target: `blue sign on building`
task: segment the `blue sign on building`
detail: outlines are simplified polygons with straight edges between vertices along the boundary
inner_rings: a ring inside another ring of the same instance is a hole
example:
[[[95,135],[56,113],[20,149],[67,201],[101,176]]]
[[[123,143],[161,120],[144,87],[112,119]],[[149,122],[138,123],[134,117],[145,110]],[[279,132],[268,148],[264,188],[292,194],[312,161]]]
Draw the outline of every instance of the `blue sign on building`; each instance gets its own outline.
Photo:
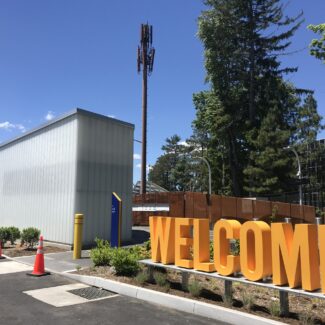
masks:
[[[119,197],[114,191],[112,195],[111,226],[111,247],[119,247],[121,242],[121,233],[122,213],[122,201]]]

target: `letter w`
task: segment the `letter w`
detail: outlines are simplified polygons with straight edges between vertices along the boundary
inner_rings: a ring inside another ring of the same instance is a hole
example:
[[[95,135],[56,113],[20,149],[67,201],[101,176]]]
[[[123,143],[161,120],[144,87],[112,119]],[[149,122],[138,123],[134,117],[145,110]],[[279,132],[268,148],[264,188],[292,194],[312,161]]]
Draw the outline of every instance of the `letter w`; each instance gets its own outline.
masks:
[[[164,264],[171,264],[175,262],[175,219],[168,217],[154,217],[149,217],[150,229],[151,250],[152,260],[155,262],[161,262]]]

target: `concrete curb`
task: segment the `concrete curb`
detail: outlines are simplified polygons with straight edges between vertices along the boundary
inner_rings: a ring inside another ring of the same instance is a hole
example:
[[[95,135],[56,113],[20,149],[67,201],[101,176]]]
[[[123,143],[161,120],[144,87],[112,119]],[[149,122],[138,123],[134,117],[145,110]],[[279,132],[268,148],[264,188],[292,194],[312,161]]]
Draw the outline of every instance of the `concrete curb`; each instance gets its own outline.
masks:
[[[176,296],[123,283],[107,279],[91,276],[65,273],[61,273],[62,276],[90,285],[98,287],[131,297],[146,301],[150,303],[155,303],[170,308],[221,321],[229,324],[254,325],[280,325],[284,323],[268,319],[261,317],[238,311],[197,301],[190,299]]]

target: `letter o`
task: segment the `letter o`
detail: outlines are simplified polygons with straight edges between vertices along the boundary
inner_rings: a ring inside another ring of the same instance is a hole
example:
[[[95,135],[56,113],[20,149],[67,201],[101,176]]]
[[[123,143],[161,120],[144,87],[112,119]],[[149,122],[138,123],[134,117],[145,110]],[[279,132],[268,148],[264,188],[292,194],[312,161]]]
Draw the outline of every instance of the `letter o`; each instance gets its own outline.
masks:
[[[262,221],[248,221],[241,226],[240,233],[240,263],[241,271],[245,278],[252,281],[257,281],[263,279],[263,278],[272,274],[271,245],[271,230],[269,225]]]

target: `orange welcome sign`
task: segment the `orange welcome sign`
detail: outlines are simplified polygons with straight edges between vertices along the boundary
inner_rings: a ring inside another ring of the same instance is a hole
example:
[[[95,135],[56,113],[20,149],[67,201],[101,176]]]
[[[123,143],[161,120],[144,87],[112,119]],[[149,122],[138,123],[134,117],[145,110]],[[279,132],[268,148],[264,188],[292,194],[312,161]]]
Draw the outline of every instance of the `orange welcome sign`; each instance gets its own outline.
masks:
[[[214,259],[210,261],[209,243],[209,219],[159,217],[149,217],[152,255],[152,260],[164,264],[174,264],[180,267],[206,272],[217,272],[222,275],[229,276],[236,272],[241,272],[245,278],[251,281],[259,281],[266,277],[272,276],[273,285],[287,285],[292,288],[300,287],[307,291],[321,290],[325,295],[325,225],[303,224],[297,224],[294,230],[292,225],[287,223],[274,223],[270,225],[262,221],[249,221],[242,224],[235,220],[220,220],[215,223],[213,231]],[[240,256],[235,256],[230,253],[230,239],[238,239],[240,243]]]

